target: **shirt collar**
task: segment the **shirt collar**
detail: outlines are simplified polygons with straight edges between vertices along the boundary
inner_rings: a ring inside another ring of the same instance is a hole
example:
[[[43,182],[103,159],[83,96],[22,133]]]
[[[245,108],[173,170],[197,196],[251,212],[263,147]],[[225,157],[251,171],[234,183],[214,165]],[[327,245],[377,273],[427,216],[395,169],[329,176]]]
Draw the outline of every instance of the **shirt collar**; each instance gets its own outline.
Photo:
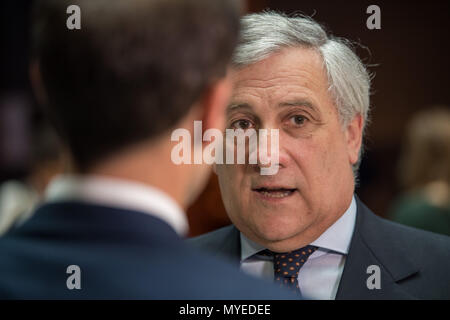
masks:
[[[168,195],[162,191],[154,187],[133,181],[103,176],[89,175],[60,175],[53,179],[47,188],[45,195],[47,202],[56,202],[74,200],[92,203],[100,205],[116,207],[142,212],[156,217],[166,222],[181,236],[186,236],[188,229],[188,225],[186,215],[176,202]]]
[[[246,237],[240,232],[241,252],[241,261],[243,261],[257,253],[261,251],[266,249],[266,248],[259,244],[251,240]]]
[[[349,207],[343,215],[332,225],[314,241],[310,244],[321,248],[341,253],[342,254],[347,254],[348,252],[355,225],[356,217],[356,201],[353,195],[351,203]]]
[[[356,217],[356,201],[353,195],[350,206],[342,216],[313,242],[310,245],[316,246],[322,249],[334,251],[343,254],[347,254],[349,249],[350,244],[354,229]],[[243,261],[266,248],[255,242],[249,239],[240,232],[241,252],[241,261]]]

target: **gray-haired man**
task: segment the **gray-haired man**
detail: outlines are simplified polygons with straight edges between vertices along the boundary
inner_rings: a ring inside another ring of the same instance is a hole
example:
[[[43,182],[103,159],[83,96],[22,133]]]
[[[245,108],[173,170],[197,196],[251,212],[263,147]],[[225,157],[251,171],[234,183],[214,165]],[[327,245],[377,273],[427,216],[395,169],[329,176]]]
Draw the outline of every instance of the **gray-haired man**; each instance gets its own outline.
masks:
[[[240,43],[234,55],[233,95],[227,110],[227,127],[235,129],[279,129],[278,173],[271,176],[259,175],[261,165],[218,165],[216,169],[226,210],[234,225],[194,239],[193,243],[203,248],[230,256],[247,272],[265,278],[272,278],[281,285],[300,291],[307,297],[321,299],[401,299],[418,298],[435,299],[450,298],[450,238],[404,227],[376,217],[354,194],[355,182],[362,146],[363,134],[369,111],[370,74],[345,41],[329,36],[314,20],[303,17],[289,17],[271,12],[244,16]]]

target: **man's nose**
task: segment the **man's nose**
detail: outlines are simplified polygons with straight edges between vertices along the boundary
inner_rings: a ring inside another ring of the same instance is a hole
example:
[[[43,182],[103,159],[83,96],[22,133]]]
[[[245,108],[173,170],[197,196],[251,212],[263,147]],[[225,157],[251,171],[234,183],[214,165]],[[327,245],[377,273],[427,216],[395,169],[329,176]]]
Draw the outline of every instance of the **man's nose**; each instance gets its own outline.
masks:
[[[279,129],[268,129],[264,128],[259,130],[258,137],[258,143],[256,148],[251,151],[256,153],[255,155],[257,160],[254,166],[255,170],[257,170],[263,175],[274,175],[283,167],[286,160],[286,154],[283,152],[281,152],[282,148],[280,148]]]

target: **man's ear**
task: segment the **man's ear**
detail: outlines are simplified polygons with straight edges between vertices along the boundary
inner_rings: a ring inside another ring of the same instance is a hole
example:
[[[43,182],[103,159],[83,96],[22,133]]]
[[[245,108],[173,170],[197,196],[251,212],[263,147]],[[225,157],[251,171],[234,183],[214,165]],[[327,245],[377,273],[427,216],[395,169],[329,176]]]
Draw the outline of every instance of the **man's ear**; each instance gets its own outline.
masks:
[[[362,141],[362,133],[364,120],[361,114],[357,114],[349,123],[346,128],[345,134],[346,138],[349,160],[352,165],[358,161],[359,153],[361,147]]]
[[[29,70],[29,75],[32,88],[34,94],[38,103],[41,105],[45,105],[47,102],[47,95],[43,82],[39,61],[38,60],[34,60],[30,63]]]
[[[202,123],[203,131],[213,128],[218,129],[223,132],[225,128],[225,118],[226,106],[228,105],[231,94],[232,88],[231,78],[228,72],[225,77],[221,78],[210,85],[205,94],[199,104],[203,107],[202,118]]]

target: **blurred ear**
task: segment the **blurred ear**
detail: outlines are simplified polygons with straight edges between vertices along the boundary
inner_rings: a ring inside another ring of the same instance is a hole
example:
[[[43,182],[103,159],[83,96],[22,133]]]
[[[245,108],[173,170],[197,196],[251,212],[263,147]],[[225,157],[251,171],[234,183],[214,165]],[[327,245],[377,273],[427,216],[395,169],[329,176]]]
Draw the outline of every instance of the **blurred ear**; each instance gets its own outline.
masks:
[[[202,116],[202,120],[203,132],[209,129],[213,128],[218,129],[223,132],[225,128],[225,116],[226,106],[228,105],[231,94],[232,88],[231,78],[228,71],[226,76],[217,80],[209,87],[200,104],[203,108]]]
[[[347,142],[347,145],[349,160],[352,165],[358,161],[359,153],[361,147],[362,141],[363,117],[358,113],[351,121],[347,126],[345,134]]]
[[[47,102],[47,96],[45,88],[43,82],[39,63],[37,60],[33,60],[30,64],[29,71],[30,80],[33,92],[36,98],[37,102],[41,105],[45,105]]]

